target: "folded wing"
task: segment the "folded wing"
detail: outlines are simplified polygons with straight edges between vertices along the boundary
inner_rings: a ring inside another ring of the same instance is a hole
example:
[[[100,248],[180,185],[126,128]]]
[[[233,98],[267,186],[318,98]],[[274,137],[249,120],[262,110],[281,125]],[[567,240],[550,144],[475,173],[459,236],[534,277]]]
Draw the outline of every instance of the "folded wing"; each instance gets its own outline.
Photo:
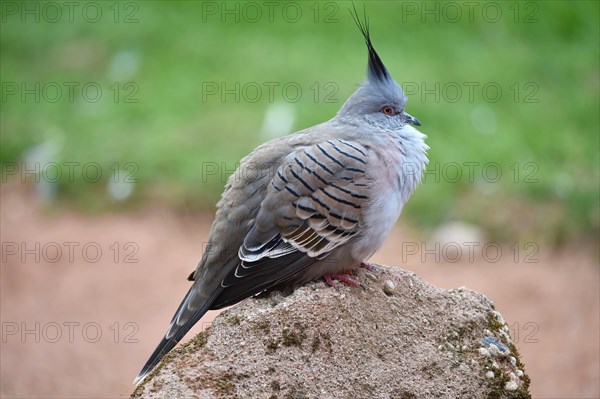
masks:
[[[278,168],[269,184],[267,192],[253,225],[239,250],[240,263],[222,282],[223,290],[213,304],[214,308],[225,306],[292,279],[318,260],[326,257],[336,248],[347,243],[356,236],[363,220],[363,212],[369,201],[370,181],[366,173],[368,154],[369,150],[357,143],[338,139],[330,140],[298,150],[286,157],[284,164]]]

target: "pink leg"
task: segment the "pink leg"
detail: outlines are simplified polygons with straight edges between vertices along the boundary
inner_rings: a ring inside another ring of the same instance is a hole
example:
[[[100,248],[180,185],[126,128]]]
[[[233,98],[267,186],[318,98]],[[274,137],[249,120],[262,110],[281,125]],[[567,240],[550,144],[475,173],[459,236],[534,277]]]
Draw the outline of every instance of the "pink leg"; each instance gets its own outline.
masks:
[[[329,285],[330,287],[337,288],[335,289],[340,288],[335,283],[333,280],[331,275],[330,274],[326,274],[323,276],[328,286]]]
[[[327,284],[332,287],[337,289],[339,288],[332,279],[336,279],[339,281],[356,287],[360,287],[361,286],[360,282],[356,280],[345,274],[325,274],[324,277],[325,279]]]

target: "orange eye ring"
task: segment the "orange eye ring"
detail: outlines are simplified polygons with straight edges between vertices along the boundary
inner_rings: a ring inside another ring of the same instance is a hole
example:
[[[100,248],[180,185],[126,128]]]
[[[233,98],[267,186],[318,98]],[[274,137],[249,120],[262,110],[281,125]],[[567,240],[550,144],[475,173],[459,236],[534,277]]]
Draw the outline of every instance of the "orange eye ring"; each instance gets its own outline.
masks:
[[[395,115],[396,113],[393,107],[389,106],[384,106],[381,110],[382,113],[386,115],[391,116]]]

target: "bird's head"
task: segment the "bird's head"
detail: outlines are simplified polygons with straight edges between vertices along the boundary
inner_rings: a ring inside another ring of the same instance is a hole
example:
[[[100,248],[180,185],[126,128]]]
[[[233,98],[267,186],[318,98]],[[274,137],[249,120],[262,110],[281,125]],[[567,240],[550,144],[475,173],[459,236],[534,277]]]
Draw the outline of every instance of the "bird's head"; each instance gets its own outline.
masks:
[[[405,111],[407,99],[401,87],[390,75],[373,46],[370,38],[368,22],[365,14],[363,21],[361,21],[354,7],[353,18],[364,37],[368,52],[368,67],[367,78],[345,103],[338,113],[337,117],[349,121],[364,120],[379,127],[393,130],[401,128],[407,124],[419,126],[420,122]]]

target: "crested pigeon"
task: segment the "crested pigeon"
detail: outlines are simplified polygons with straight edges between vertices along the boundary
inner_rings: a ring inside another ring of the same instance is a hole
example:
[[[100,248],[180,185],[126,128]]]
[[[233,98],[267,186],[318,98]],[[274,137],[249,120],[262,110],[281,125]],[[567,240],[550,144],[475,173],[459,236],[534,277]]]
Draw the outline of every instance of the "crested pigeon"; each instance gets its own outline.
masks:
[[[331,120],[261,145],[242,160],[239,167],[229,178],[217,207],[216,216],[211,228],[207,247],[196,269],[189,278],[193,283],[174,315],[165,335],[135,380],[137,385],[208,310],[219,309],[273,288],[299,285],[324,276],[331,283],[331,277],[358,267],[379,249],[398,218],[404,205],[420,181],[428,162],[426,136],[413,127],[421,124],[404,110],[407,100],[401,88],[392,78],[372,45],[366,15],[362,21],[354,9],[353,17],[364,38],[368,51],[368,65],[367,78],[349,98]]]

